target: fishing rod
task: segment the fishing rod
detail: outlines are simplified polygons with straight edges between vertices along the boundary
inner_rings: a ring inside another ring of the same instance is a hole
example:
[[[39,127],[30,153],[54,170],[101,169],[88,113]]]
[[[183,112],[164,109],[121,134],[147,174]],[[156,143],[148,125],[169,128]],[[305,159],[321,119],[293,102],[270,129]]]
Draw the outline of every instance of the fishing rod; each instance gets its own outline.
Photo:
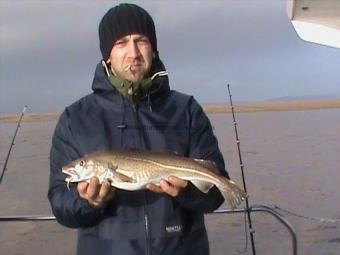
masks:
[[[240,145],[240,141],[238,135],[236,118],[235,117],[234,109],[231,92],[230,91],[230,86],[229,84],[227,85],[230,102],[231,109],[233,120],[235,134],[238,151],[239,161],[242,177],[244,191],[247,193],[247,189],[245,179],[244,169],[244,165],[242,159]],[[248,226],[250,231],[250,235],[252,248],[252,255],[256,255],[256,252],[254,238],[254,231],[252,227],[251,212],[251,210],[249,210],[249,203],[248,196],[246,196],[245,200],[246,204],[246,208],[245,211],[247,215],[248,221]]]
[[[4,174],[7,169],[7,165],[11,152],[12,148],[14,145],[15,140],[18,130],[20,126],[20,124],[25,113],[28,108],[28,107],[26,104],[23,109],[17,125],[10,147],[6,158],[5,161],[0,177],[0,184],[1,184]]]

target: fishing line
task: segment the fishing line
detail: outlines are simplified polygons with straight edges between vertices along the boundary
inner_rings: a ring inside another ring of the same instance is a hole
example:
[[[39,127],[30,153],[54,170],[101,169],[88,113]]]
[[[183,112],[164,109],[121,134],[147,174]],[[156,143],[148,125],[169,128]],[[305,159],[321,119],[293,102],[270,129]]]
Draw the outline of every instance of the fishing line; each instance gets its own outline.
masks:
[[[340,219],[323,218],[315,217],[306,216],[301,214],[298,214],[289,210],[282,208],[274,204],[269,204],[267,206],[272,208],[283,212],[296,217],[301,218],[308,220],[319,221],[319,222],[334,223],[340,222]]]

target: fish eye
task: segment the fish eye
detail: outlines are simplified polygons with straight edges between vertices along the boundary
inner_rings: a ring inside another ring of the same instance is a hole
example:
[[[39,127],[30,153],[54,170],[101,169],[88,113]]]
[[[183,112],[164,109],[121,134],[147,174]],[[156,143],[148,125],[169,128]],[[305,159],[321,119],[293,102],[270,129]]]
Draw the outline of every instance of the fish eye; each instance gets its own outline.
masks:
[[[87,165],[86,164],[85,160],[81,160],[79,164],[79,165],[83,167],[83,166]]]

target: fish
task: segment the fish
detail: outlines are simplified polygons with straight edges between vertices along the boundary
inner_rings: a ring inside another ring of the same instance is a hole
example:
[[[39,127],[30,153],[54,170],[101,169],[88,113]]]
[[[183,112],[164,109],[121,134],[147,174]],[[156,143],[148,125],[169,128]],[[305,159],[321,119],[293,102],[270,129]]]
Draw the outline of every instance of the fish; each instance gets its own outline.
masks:
[[[88,181],[95,176],[98,178],[100,183],[107,181],[115,188],[131,191],[146,189],[147,184],[152,183],[159,185],[162,180],[167,180],[171,175],[189,181],[201,191],[207,193],[214,185],[219,189],[227,204],[234,209],[245,199],[247,195],[236,183],[222,175],[215,164],[211,161],[207,160],[184,157],[172,152],[152,151],[133,149],[127,149],[125,150],[105,150],[93,152],[73,161],[62,167],[62,171],[66,176],[65,180],[68,188],[71,183],[75,183],[83,181]]]

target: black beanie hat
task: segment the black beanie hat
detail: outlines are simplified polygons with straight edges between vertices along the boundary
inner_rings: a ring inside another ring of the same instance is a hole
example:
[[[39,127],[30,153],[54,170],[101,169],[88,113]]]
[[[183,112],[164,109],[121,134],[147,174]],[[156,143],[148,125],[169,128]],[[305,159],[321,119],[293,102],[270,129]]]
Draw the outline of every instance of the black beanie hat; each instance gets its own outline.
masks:
[[[147,36],[150,41],[152,48],[158,58],[157,45],[157,41],[154,23],[152,17],[148,14],[146,10],[134,4],[121,4],[110,9],[103,17],[99,25],[99,32],[100,48],[104,61],[108,60],[113,46],[116,41],[125,36],[130,34],[137,33]]]

